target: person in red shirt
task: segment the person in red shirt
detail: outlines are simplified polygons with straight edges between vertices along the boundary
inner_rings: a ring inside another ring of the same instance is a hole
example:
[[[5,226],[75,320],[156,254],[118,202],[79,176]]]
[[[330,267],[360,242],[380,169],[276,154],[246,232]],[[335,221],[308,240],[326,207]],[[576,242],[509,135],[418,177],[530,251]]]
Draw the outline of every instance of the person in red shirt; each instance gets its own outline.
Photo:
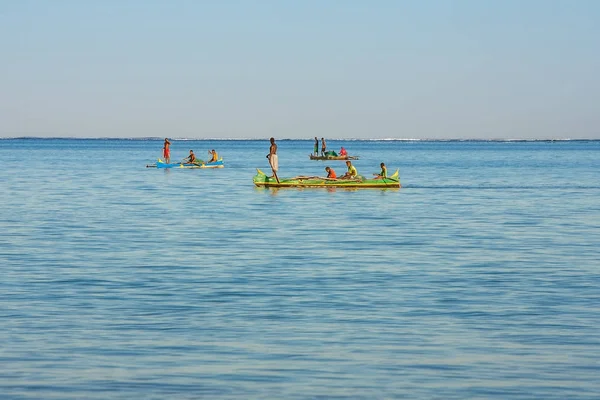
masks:
[[[165,138],[163,150],[163,156],[165,160],[166,163],[170,163],[170,144],[171,144],[167,137]]]
[[[324,169],[326,170],[328,174],[327,173],[327,178],[331,178],[333,179],[337,178],[337,176],[334,170],[328,166]]]

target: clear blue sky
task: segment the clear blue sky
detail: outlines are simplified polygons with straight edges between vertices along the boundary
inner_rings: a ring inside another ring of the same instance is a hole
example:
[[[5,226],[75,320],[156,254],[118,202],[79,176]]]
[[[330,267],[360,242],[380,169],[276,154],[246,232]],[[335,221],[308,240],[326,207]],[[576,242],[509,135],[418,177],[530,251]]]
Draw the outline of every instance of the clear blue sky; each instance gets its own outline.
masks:
[[[223,138],[309,138],[314,137],[343,138],[600,138],[600,0],[418,0],[410,1],[360,0],[237,0],[0,0],[0,137],[29,136]]]

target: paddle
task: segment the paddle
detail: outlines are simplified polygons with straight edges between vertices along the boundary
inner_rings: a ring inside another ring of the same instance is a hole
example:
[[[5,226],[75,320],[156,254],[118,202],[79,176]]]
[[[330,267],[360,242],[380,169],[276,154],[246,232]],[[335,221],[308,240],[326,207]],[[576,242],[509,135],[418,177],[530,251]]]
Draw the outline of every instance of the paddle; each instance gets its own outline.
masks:
[[[206,163],[204,161],[200,159],[196,159],[192,162],[189,161],[189,158],[185,157],[187,158],[182,159],[182,161],[178,163],[181,164],[185,164],[202,165]]]
[[[270,155],[267,155],[268,161],[269,159],[269,164],[272,170],[273,174],[275,177],[278,184],[280,183],[280,181],[275,170],[274,170],[273,166],[271,162]]]

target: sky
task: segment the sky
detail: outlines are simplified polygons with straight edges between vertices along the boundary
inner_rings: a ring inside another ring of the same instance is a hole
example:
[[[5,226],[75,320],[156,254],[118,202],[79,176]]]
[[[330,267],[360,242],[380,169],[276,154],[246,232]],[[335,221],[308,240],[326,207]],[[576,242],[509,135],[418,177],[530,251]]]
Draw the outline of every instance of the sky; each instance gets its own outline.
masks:
[[[149,137],[193,138],[276,138],[458,139],[600,139],[600,1],[586,0],[241,0],[0,0],[0,137],[103,137],[126,138]]]

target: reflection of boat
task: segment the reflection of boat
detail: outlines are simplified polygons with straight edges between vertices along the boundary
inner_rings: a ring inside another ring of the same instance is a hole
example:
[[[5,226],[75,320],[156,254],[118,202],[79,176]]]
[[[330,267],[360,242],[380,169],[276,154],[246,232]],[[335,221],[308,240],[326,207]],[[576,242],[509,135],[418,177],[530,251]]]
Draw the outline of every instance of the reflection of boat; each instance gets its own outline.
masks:
[[[146,165],[146,167],[167,168],[223,168],[224,166],[223,160],[222,158],[217,161],[209,163],[200,162],[196,163],[166,163],[159,158],[156,164]]]
[[[349,160],[357,160],[360,158],[357,156],[331,156],[333,155],[317,156],[311,154],[309,156],[311,160],[340,160],[344,161]]]
[[[270,178],[263,172],[257,168],[257,173],[253,179],[254,184],[259,187],[272,187],[276,188],[291,187],[340,188],[401,188],[398,169],[394,174],[387,178],[379,179],[366,179],[362,178],[356,179],[339,179],[314,176],[299,176],[291,178],[279,178],[279,182],[274,178]]]

